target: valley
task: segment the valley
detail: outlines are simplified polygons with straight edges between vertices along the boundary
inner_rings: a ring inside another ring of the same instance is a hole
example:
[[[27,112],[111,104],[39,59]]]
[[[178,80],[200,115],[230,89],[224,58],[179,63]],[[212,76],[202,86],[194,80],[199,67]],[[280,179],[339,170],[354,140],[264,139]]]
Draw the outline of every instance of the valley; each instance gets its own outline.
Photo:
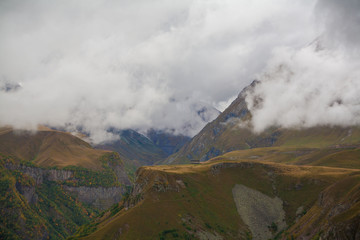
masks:
[[[78,1],[40,0],[22,1],[0,0],[0,240],[360,240],[360,0],[250,0],[125,1],[107,0]]]

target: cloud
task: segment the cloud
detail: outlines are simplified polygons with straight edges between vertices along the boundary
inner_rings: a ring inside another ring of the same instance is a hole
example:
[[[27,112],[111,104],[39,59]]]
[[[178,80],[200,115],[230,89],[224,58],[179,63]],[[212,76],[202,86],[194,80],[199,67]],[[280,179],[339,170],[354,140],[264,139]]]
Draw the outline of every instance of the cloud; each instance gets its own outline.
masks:
[[[298,128],[325,125],[349,126],[360,124],[360,59],[359,44],[360,31],[357,27],[360,23],[360,17],[358,13],[360,9],[360,1],[325,1],[321,0],[316,7],[316,12],[321,34],[313,43],[300,49],[288,47],[281,47],[274,50],[272,59],[268,63],[266,70],[258,76],[260,82],[246,98],[249,108],[253,115],[252,121],[255,131],[259,132],[271,126],[293,127]]]
[[[110,127],[138,129],[143,132],[150,128],[163,129],[175,129],[175,132],[193,136],[207,123],[197,113],[200,103],[204,106],[222,106],[235,96],[267,65],[274,49],[285,46],[292,48],[300,48],[318,36],[314,24],[313,10],[316,4],[309,0],[278,0],[274,1],[216,0],[205,1],[195,0],[173,1],[157,0],[153,1],[107,0],[52,1],[40,0],[28,2],[13,0],[0,1],[0,78],[15,86],[22,84],[16,91],[0,92],[0,124],[11,124],[18,128],[35,128],[37,124],[47,124],[53,126],[66,126],[69,131],[80,127],[89,133],[95,143],[114,138],[105,131]]]

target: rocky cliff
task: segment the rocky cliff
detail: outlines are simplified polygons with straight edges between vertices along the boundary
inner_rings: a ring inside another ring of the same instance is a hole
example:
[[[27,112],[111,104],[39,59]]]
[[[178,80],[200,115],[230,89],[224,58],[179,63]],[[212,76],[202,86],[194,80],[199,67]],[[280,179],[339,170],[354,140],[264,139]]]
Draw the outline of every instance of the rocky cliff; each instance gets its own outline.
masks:
[[[103,210],[120,201],[123,193],[125,192],[126,186],[131,184],[125,173],[123,168],[120,166],[112,166],[116,177],[110,185],[107,181],[102,187],[100,182],[95,183],[91,182],[91,174],[95,173],[89,170],[89,181],[78,177],[77,171],[87,171],[83,169],[62,170],[58,169],[49,169],[36,167],[32,167],[20,164],[6,163],[5,167],[10,170],[14,171],[18,171],[24,174],[25,176],[30,177],[35,180],[35,186],[31,187],[24,187],[19,184],[17,184],[20,193],[22,193],[29,202],[34,203],[36,197],[33,197],[35,187],[41,185],[45,181],[51,181],[55,182],[65,190],[79,200],[96,208]]]

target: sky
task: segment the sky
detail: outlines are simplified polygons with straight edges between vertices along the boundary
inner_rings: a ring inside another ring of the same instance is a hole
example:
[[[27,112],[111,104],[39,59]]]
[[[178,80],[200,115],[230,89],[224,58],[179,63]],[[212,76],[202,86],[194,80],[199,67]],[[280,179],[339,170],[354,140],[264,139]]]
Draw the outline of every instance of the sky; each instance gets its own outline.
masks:
[[[357,0],[338,1],[334,0],[252,0],[183,0],[179,1],[159,0],[96,0],[58,1],[36,0],[31,1],[1,0],[0,7],[0,125],[10,125],[20,129],[36,129],[38,124],[60,127],[72,132],[80,128],[89,134],[94,143],[117,139],[106,130],[112,127],[120,129],[132,128],[144,132],[150,128],[170,130],[177,134],[194,135],[209,121],[215,118],[218,113],[215,109],[224,110],[239,93],[245,87],[255,79],[262,81],[247,98],[248,105],[253,114],[254,131],[260,131],[273,124],[287,127],[323,124],[359,124],[359,114],[359,4]],[[262,98],[262,104],[257,106],[253,104],[255,98]],[[206,117],[197,113],[204,108],[208,110]]]

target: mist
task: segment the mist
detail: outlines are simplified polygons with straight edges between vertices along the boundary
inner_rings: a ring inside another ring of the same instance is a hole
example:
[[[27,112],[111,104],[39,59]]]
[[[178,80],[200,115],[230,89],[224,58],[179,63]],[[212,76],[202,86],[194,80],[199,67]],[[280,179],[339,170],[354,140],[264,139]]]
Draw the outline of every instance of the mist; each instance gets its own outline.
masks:
[[[55,1],[35,0],[30,2],[5,0],[0,3],[0,125],[11,125],[19,129],[36,129],[38,124],[61,127],[69,131],[75,131],[80,128],[89,134],[94,143],[116,139],[107,129],[114,127],[120,129],[132,128],[144,132],[148,129],[171,129],[174,133],[192,136],[218,115],[214,107],[223,110],[254,78],[262,80],[253,95],[246,98],[253,115],[254,130],[260,131],[270,125],[295,126],[311,126],[315,124],[358,124],[358,51],[358,39],[357,18],[358,3],[354,1],[315,1],[305,0],[247,1],[243,0],[179,1],[113,1],[109,0],[89,1]],[[255,106],[252,101],[255,96],[263,100],[261,106]],[[204,107],[209,110],[205,118],[197,113]]]
[[[356,26],[360,26],[360,1],[319,1],[315,8],[319,32],[319,36],[310,44],[299,49],[288,47],[282,47],[274,49],[272,56],[263,72],[256,77],[260,82],[246,98],[249,108],[253,115],[252,124],[255,131],[260,132],[271,126],[278,126],[288,128],[304,128],[322,125],[331,126],[352,126],[360,124],[360,44],[360,29]]]

